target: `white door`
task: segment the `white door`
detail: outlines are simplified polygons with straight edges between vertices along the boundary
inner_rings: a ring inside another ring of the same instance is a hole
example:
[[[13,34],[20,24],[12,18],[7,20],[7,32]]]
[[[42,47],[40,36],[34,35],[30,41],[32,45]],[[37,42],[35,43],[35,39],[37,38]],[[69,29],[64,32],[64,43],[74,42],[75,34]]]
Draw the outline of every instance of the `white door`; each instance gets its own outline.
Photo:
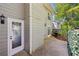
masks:
[[[24,21],[22,20],[14,19],[8,18],[8,55],[13,55],[19,52],[24,49]]]

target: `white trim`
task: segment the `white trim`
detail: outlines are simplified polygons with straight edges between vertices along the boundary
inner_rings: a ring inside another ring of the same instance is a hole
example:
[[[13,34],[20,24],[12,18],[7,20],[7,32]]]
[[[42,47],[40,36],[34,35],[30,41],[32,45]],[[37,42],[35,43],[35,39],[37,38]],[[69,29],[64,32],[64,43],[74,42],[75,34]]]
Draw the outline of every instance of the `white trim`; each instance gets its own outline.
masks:
[[[30,54],[32,54],[32,5],[31,3],[29,7],[30,9],[30,24],[29,22],[30,26]]]
[[[8,53],[9,57],[11,55],[13,55],[20,51],[24,49],[24,21],[22,20],[17,19],[7,18],[8,28]],[[12,48],[12,44],[11,46],[12,43],[12,39],[11,41],[9,37],[10,37],[11,34],[12,36],[11,30],[10,32],[11,27],[10,29],[11,25],[12,22],[18,22],[22,24],[22,35],[21,33],[22,37],[22,42],[21,40],[22,44],[21,42],[22,45],[13,49]]]
[[[10,45],[9,40],[9,21],[7,17],[6,21],[7,19],[7,32],[8,30],[7,35],[8,33],[7,37],[8,45],[7,44],[8,48],[8,56],[10,56],[10,51],[9,46],[10,48],[9,43]]]

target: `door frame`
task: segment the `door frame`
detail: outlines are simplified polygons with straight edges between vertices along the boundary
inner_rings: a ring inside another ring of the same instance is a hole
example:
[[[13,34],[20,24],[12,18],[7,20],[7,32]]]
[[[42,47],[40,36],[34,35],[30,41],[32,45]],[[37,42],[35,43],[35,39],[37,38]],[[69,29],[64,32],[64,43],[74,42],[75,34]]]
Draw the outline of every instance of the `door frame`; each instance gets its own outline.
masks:
[[[7,38],[8,36],[8,56],[11,56],[19,52],[24,49],[24,21],[19,19],[7,18],[7,24],[8,24],[7,28],[8,32],[6,33],[8,33]],[[12,26],[10,26],[12,22],[20,22],[22,25],[22,31],[21,29],[22,33],[21,31],[22,38],[21,42],[23,43],[21,43],[22,45],[13,49],[12,48],[12,40],[10,38],[10,34],[12,34],[10,30],[10,27]]]

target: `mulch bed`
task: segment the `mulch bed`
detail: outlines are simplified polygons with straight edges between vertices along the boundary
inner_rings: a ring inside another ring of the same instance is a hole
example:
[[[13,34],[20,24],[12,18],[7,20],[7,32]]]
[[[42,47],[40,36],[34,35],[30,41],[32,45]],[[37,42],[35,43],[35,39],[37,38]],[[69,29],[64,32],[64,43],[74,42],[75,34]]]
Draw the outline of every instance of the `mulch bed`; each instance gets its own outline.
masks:
[[[60,40],[67,41],[67,37],[66,39],[65,37],[60,35],[56,35],[56,37],[54,34],[54,37]]]

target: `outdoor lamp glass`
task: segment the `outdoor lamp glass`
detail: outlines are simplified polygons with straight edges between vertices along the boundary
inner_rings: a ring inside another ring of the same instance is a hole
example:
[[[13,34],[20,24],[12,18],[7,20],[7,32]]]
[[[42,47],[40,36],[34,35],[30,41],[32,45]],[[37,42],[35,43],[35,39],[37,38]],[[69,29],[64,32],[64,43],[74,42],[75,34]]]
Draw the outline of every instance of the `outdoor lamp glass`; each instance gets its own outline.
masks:
[[[5,16],[3,14],[0,16],[0,20],[1,24],[4,24],[5,22]]]

